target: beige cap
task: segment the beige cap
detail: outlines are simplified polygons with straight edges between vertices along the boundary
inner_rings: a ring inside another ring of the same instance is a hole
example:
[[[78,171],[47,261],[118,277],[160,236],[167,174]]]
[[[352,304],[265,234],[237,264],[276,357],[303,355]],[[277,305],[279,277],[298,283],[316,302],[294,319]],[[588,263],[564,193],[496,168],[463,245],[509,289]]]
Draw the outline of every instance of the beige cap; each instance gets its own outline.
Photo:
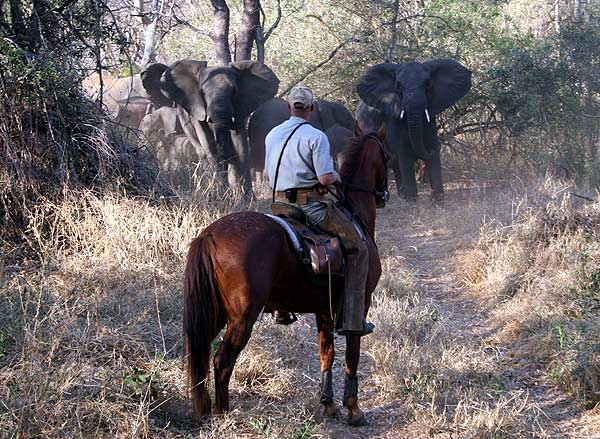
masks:
[[[310,107],[313,103],[314,98],[312,91],[308,87],[302,86],[293,87],[288,96],[288,103],[293,107],[298,108],[299,106],[295,104],[301,104],[305,109]]]

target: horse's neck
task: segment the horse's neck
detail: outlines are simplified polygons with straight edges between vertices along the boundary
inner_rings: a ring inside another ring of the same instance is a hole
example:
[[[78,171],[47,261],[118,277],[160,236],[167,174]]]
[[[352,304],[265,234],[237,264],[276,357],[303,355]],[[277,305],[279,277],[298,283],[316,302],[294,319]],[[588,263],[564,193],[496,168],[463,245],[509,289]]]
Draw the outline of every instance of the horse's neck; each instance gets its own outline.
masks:
[[[370,237],[374,240],[374,234],[376,214],[376,207],[373,193],[356,191],[350,191],[347,196],[353,208],[355,214],[359,216],[366,227],[366,230]],[[358,182],[358,179],[352,179],[354,180]],[[363,186],[367,188],[372,186]],[[360,173],[356,174],[360,176]],[[356,184],[353,181],[352,184]],[[364,184],[356,183],[362,185]]]

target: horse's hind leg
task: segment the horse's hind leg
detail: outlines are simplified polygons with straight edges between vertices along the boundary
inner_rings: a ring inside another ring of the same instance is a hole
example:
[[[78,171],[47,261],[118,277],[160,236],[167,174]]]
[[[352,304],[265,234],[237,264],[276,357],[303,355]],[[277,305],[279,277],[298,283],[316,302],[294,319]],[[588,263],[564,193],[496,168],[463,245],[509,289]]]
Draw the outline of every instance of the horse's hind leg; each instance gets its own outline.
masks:
[[[357,371],[360,358],[360,336],[346,336],[346,373],[344,383],[344,393],[343,404],[349,411],[348,423],[353,426],[360,426],[368,424],[364,415],[358,404],[358,382]]]
[[[336,417],[339,410],[333,399],[332,376],[332,367],[335,354],[334,349],[333,326],[333,322],[327,313],[316,314],[316,319],[319,337],[319,352],[321,372],[321,378],[320,401],[324,406],[323,415],[330,417]]]
[[[225,336],[214,358],[215,394],[215,413],[220,414],[229,410],[229,384],[235,363],[239,354],[245,347],[251,335],[253,325],[257,316],[247,316],[247,320],[243,318],[233,322],[228,322]]]

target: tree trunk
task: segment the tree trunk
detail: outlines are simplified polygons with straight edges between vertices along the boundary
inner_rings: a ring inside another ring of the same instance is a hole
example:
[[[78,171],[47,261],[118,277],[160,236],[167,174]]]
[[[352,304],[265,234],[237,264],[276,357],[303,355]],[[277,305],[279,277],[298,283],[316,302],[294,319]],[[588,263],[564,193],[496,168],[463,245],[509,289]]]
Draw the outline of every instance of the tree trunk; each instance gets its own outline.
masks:
[[[140,17],[143,24],[147,26],[151,23],[151,21],[145,14],[144,0],[134,0],[133,2],[134,10],[135,14],[139,16]]]
[[[598,144],[598,129],[596,120],[589,116],[596,114],[593,95],[590,85],[587,85],[586,88],[584,100],[584,112],[587,116],[584,120],[584,135],[590,157],[590,163],[591,167],[590,172],[590,185],[594,188],[596,188],[598,184],[598,176],[599,170],[597,142]]]
[[[14,35],[17,42],[22,42],[26,37],[27,33],[22,11],[21,6],[21,0],[10,0],[10,5],[12,30]]]
[[[48,45],[52,47],[57,41],[56,38],[57,36],[54,31],[60,27],[52,11],[50,6],[46,0],[33,0],[32,5],[32,9],[29,24],[29,29],[28,44],[29,50],[35,53],[44,45]]]
[[[225,0],[210,0],[213,7],[213,26],[211,34],[215,48],[216,62],[219,65],[227,66],[231,61],[231,53],[228,40],[229,34],[229,9]]]
[[[263,14],[261,6],[259,13],[260,15],[262,12],[263,21],[256,29],[255,37],[257,52],[257,62],[264,65],[265,59],[265,44],[267,40],[278,26],[282,17],[281,0],[277,0],[277,15],[274,22],[269,29],[265,31],[264,12]]]
[[[4,6],[5,0],[0,0],[0,29],[5,35],[9,29],[8,30],[8,25],[6,21],[5,22],[4,9],[5,11]]]
[[[239,30],[236,35],[235,61],[251,60],[252,50],[260,24],[260,11],[261,9],[260,0],[243,0],[244,12],[240,29]]]
[[[586,7],[586,6],[588,2],[587,0],[575,0],[574,3],[574,17],[575,21],[577,24],[581,24],[585,21]]]
[[[160,17],[159,10],[159,0],[152,0],[152,19],[146,27],[144,34],[144,47],[143,56],[140,65],[144,69],[148,63],[154,61],[155,57],[155,51],[156,29]],[[144,16],[142,14],[142,21],[144,20]],[[143,2],[139,1],[142,5],[143,8]]]
[[[392,31],[391,39],[386,58],[385,62],[392,62],[394,53],[396,48],[397,40],[397,31],[398,33],[397,25],[397,21],[399,13],[399,0],[394,0],[394,11],[391,25],[392,25],[391,33]]]
[[[555,31],[558,35],[559,34],[561,29],[560,22],[561,22],[560,18],[560,0],[555,0],[554,13],[554,21]]]

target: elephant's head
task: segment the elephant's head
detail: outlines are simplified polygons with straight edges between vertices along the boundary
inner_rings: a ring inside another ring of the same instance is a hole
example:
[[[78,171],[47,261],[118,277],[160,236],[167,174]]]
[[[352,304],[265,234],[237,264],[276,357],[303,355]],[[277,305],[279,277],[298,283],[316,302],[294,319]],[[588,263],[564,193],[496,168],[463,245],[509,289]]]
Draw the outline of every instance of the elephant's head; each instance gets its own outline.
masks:
[[[357,91],[361,99],[367,104],[384,112],[386,118],[397,122],[406,118],[411,145],[416,155],[423,159],[431,158],[432,152],[426,149],[423,142],[423,124],[435,124],[435,116],[452,105],[466,94],[471,86],[471,72],[459,63],[449,59],[441,59],[422,63],[414,62],[400,64],[388,63],[379,64],[368,69],[357,85]]]
[[[244,131],[247,117],[260,105],[273,97],[278,90],[279,80],[271,69],[264,65],[250,61],[235,62],[225,67],[208,67],[206,61],[181,60],[168,67],[161,64],[152,64],[142,74],[143,85],[152,97],[162,96],[184,108],[191,117],[201,122],[209,122],[213,130],[217,146],[217,162],[224,163],[235,154],[230,132]]]

